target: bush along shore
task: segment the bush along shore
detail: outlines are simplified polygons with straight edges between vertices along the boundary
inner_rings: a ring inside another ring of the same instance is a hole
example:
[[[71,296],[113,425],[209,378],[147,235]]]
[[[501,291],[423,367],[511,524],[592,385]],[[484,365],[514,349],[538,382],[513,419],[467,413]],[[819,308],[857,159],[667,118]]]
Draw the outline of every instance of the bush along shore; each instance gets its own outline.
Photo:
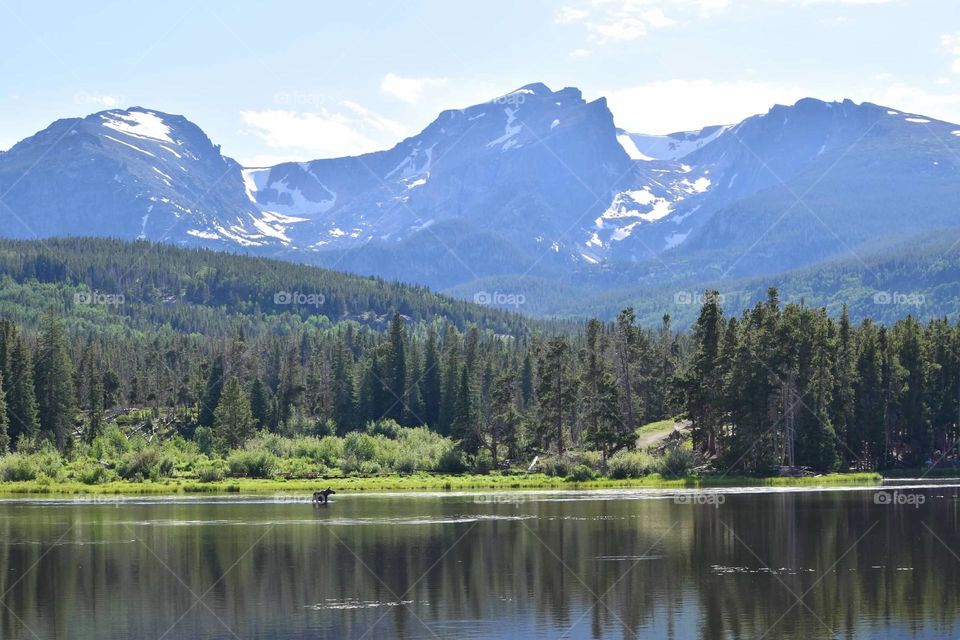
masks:
[[[0,494],[164,494],[202,492],[309,492],[321,485],[333,485],[340,491],[512,489],[587,487],[660,487],[667,488],[758,485],[876,484],[882,477],[874,473],[839,474],[794,478],[769,478],[694,474],[693,454],[681,436],[656,451],[620,451],[604,462],[597,451],[571,451],[562,456],[538,456],[532,471],[527,463],[494,468],[489,455],[466,456],[453,441],[422,427],[401,427],[390,421],[381,421],[360,432],[337,435],[285,437],[264,432],[220,456],[202,436],[189,441],[178,435],[155,443],[142,435],[130,437],[114,424],[88,444],[79,443],[67,458],[46,440],[0,459]]]

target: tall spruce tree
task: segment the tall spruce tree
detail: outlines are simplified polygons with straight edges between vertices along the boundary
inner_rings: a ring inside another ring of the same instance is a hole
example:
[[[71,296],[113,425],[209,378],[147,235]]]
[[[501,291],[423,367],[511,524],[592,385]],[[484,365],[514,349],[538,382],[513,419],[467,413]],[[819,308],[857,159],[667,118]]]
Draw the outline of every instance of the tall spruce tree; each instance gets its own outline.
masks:
[[[34,377],[40,429],[42,435],[53,441],[62,453],[70,448],[74,419],[75,405],[75,396],[73,378],[73,368],[61,322],[51,309],[45,317],[37,347],[37,358],[34,364]]]
[[[8,390],[6,397],[9,436],[13,445],[18,445],[22,438],[30,439],[36,437],[39,432],[39,419],[32,364],[29,351],[26,346],[22,336],[18,335],[13,340],[13,347],[10,357],[10,379],[6,381]]]
[[[543,449],[554,446],[559,456],[566,452],[566,434],[572,421],[575,402],[575,383],[570,356],[570,347],[565,337],[557,336],[552,338],[544,345],[538,360],[538,376],[539,386],[537,391],[540,422],[537,429]]]
[[[217,406],[214,413],[213,437],[216,448],[224,453],[230,449],[239,447],[254,434],[255,427],[254,417],[252,414],[248,397],[244,391],[239,380],[236,376],[231,376],[224,386]]]

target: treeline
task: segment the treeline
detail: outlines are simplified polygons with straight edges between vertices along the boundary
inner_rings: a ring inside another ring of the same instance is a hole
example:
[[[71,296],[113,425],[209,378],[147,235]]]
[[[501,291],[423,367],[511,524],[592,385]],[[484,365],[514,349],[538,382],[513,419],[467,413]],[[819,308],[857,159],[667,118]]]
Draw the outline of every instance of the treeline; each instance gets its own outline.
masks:
[[[75,440],[93,441],[111,420],[132,408],[150,408],[154,418],[145,430],[173,429],[185,437],[212,441],[220,453],[239,447],[259,430],[285,435],[344,435],[385,419],[403,426],[422,426],[456,441],[466,456],[487,456],[493,466],[548,451],[560,454],[577,447],[599,451],[604,458],[636,444],[635,429],[644,423],[673,415],[678,410],[669,388],[682,357],[683,339],[670,328],[668,317],[658,331],[639,329],[628,310],[614,323],[589,322],[579,334],[527,339],[508,337],[474,327],[461,331],[451,322],[415,323],[396,313],[384,332],[350,321],[324,328],[306,326],[288,335],[248,336],[239,331],[224,339],[184,334],[162,329],[146,335],[67,335],[58,316],[49,311],[38,332],[27,331],[8,320],[0,322],[0,385],[4,400],[0,407],[4,448],[33,449],[45,439],[67,453]]]
[[[454,442],[463,455],[491,467],[522,463],[543,452],[562,457],[573,449],[598,452],[600,468],[616,453],[636,448],[638,426],[679,415],[690,420],[697,465],[725,472],[766,472],[779,465],[820,470],[869,470],[955,461],[960,431],[960,327],[942,319],[922,325],[910,317],[888,327],[866,320],[854,326],[845,311],[835,320],[823,309],[781,304],[773,288],[767,300],[735,317],[726,317],[716,292],[708,292],[691,335],[675,332],[667,315],[657,330],[640,328],[630,308],[609,324],[592,319],[577,332],[508,336],[472,325],[462,330],[448,320],[417,322],[396,312],[384,330],[351,320],[319,325],[304,323],[284,332],[246,333],[241,325],[225,336],[186,335],[165,326],[148,332],[65,332],[63,319],[50,310],[37,330],[0,320],[0,448],[30,452],[47,440],[67,454],[77,441],[93,442],[109,424],[131,413],[149,417],[134,426],[140,435],[162,437],[174,434],[203,443],[205,451],[225,456],[261,432],[290,436],[347,435],[386,421],[404,427],[422,426]]]
[[[349,319],[383,329],[395,312],[420,323],[441,316],[462,330],[474,325],[502,334],[517,335],[561,325],[529,319],[518,314],[443,296],[421,286],[407,285],[277,260],[168,245],[97,238],[57,238],[38,241],[0,239],[0,312],[2,316],[37,326],[48,306],[58,309],[66,322],[82,331],[109,325],[139,332],[165,325],[180,333],[198,332],[207,335],[228,335],[239,325],[248,334],[286,331],[301,324],[328,325]]]
[[[919,467],[956,460],[960,429],[960,326],[939,319],[924,325],[909,317],[888,327],[866,320],[854,327],[845,307],[836,321],[824,309],[795,304],[781,306],[776,289],[770,289],[767,299],[737,317],[725,317],[717,292],[708,292],[694,327],[691,361],[678,385],[684,395],[687,414],[692,422],[694,447],[703,459],[712,460],[717,468],[764,472],[774,465],[808,466],[819,470],[888,468],[898,466]]]

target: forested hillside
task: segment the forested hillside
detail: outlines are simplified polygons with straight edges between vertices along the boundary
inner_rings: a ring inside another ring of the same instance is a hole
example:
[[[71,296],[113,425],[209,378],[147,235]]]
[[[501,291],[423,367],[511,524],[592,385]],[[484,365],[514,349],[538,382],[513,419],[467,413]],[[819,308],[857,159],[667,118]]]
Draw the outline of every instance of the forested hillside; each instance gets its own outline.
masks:
[[[0,240],[0,310],[4,317],[20,319],[35,327],[46,308],[54,308],[66,319],[67,329],[111,326],[116,330],[151,330],[165,325],[176,332],[223,336],[239,330],[249,333],[284,331],[303,322],[326,325],[348,319],[382,329],[395,312],[415,322],[443,318],[461,329],[474,325],[499,333],[520,336],[530,330],[531,321],[516,314],[435,294],[424,287],[405,285],[286,262],[198,249],[185,249],[163,244],[90,238],[68,238],[37,241]]]
[[[433,296],[426,291],[292,265],[214,253],[108,241],[62,241],[51,244],[3,243],[0,257],[3,273],[0,337],[0,449],[19,452],[0,471],[2,479],[41,475],[50,456],[90,462],[79,474],[95,483],[114,477],[158,477],[229,463],[233,473],[268,475],[279,468],[270,457],[289,456],[285,473],[457,470],[524,466],[538,455],[565,472],[580,464],[584,474],[641,475],[652,472],[768,473],[779,464],[822,471],[924,466],[955,461],[960,409],[960,327],[942,319],[923,324],[910,317],[887,327],[868,319],[854,325],[844,308],[836,320],[822,308],[780,303],[777,290],[740,315],[724,313],[718,292],[706,292],[692,334],[676,331],[667,315],[656,330],[640,327],[632,308],[620,312],[614,322],[590,321],[583,325],[528,325],[523,318]],[[674,438],[656,461],[639,450],[638,428],[673,416],[690,420],[693,450]],[[327,291],[342,311],[326,315],[272,298],[278,282],[293,292]],[[118,450],[127,462],[110,462]]]

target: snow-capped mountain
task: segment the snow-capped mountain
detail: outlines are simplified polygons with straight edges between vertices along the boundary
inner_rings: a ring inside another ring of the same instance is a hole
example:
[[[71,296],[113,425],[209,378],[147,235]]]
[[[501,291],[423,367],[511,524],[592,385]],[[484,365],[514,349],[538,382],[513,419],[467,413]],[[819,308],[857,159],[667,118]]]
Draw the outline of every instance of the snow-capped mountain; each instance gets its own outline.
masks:
[[[617,141],[612,117],[603,99],[587,103],[577,89],[569,88],[554,92],[541,84],[532,84],[490,101],[464,109],[445,111],[421,133],[405,140],[389,150],[359,156],[247,169],[243,173],[248,194],[261,210],[309,220],[292,229],[300,246],[316,250],[348,248],[372,242],[399,243],[439,223],[452,220],[480,231],[495,231],[522,251],[531,253],[563,253],[565,257],[575,256],[575,235],[563,236],[570,227],[584,224],[606,205],[611,193],[633,183],[633,162]]]
[[[201,239],[208,228],[228,228],[246,222],[252,229],[252,221],[262,215],[243,195],[239,164],[224,157],[200,129],[182,117],[139,108],[101,112],[82,118],[60,120],[0,155],[0,189],[5,207],[0,207],[0,216],[6,236],[25,237],[92,234],[122,237],[178,240],[196,232]]]
[[[588,282],[591,289],[633,286],[644,280],[695,282],[727,275],[760,275],[849,254],[865,243],[875,246],[916,233],[959,226],[960,189],[955,176],[960,157],[960,126],[875,105],[805,99],[734,124],[657,136],[619,130],[603,98],[587,101],[575,87],[554,91],[542,84],[531,84],[482,104],[443,112],[422,131],[387,150],[358,156],[243,168],[221,152],[198,127],[183,117],[137,107],[59,121],[0,155],[0,223],[6,236],[99,235],[266,253],[445,288],[464,287],[493,277],[518,287],[526,277],[566,284]]]

